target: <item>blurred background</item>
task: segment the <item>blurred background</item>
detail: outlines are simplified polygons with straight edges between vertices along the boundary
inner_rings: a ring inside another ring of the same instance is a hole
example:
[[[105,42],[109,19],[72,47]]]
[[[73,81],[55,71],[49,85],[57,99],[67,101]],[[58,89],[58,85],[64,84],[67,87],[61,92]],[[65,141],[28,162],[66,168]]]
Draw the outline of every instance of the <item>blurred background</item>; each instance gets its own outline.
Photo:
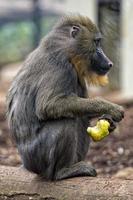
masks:
[[[108,176],[119,176],[119,172],[126,173],[126,177],[131,172],[133,165],[133,97],[133,69],[132,65],[133,57],[132,53],[133,43],[132,30],[133,32],[133,0],[63,0],[0,0],[0,164],[14,166],[22,164],[14,144],[11,139],[5,116],[5,104],[6,94],[13,78],[19,69],[23,61],[31,51],[35,49],[39,43],[40,39],[50,31],[57,20],[64,14],[68,12],[74,12],[86,15],[92,19],[92,21],[98,25],[103,35],[104,40],[102,44],[104,50],[108,56],[113,61],[114,66],[110,73],[110,85],[104,88],[91,88],[92,95],[101,95],[108,99],[124,106],[126,111],[124,119],[114,133],[99,143],[92,143],[87,158],[89,162],[95,166],[101,176],[105,175]]]

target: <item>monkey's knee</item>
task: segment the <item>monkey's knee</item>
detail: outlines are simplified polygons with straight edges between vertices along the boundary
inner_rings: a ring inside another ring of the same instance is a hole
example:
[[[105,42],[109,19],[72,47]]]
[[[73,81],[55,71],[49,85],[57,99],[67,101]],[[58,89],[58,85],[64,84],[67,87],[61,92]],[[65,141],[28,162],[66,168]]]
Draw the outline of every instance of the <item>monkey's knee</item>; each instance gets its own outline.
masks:
[[[41,137],[37,138],[36,139],[36,140],[31,142],[30,144],[22,145],[21,146],[21,150],[19,147],[19,152],[20,152],[24,167],[29,171],[35,173],[44,177],[47,179],[52,179],[53,175],[53,171],[55,163],[55,159],[54,156],[55,152],[55,148],[56,144],[54,144],[54,142],[48,134],[42,134]]]
[[[53,180],[54,172],[54,158],[51,162],[50,159],[46,158],[48,155],[38,156],[35,155],[37,154],[33,154],[29,153],[26,157],[25,154],[22,159],[23,161],[23,165],[25,168],[26,169],[31,172],[36,174],[46,179],[47,180]]]

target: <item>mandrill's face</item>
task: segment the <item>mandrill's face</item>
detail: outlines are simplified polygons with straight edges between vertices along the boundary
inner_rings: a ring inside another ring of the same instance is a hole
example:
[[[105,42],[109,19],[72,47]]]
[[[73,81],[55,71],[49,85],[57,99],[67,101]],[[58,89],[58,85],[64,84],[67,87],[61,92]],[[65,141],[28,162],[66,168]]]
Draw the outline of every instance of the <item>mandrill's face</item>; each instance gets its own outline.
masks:
[[[88,61],[88,68],[97,74],[102,76],[106,75],[113,65],[113,64],[110,60],[105,54],[102,49],[101,44],[101,40],[102,38],[100,33],[96,28],[94,24],[94,30],[90,30],[86,27],[79,25],[77,26],[73,26],[71,30],[72,30],[71,33],[75,40],[77,45],[77,50],[78,54],[82,56],[83,59],[83,56],[85,60]]]
[[[65,46],[65,52],[68,52],[68,54],[70,58],[71,63],[74,65],[79,77],[79,78],[83,85],[84,83],[85,78],[89,84],[98,85],[104,85],[108,83],[108,79],[107,75],[113,64],[109,59],[104,53],[101,46],[101,35],[98,29],[95,24],[93,24],[91,20],[87,17],[85,17],[78,15],[79,16],[74,16],[70,18],[69,17],[64,20],[61,25],[57,27],[57,31],[60,31],[60,36],[62,35],[62,38],[60,37],[60,42],[58,43],[62,44],[62,48],[63,50]]]
[[[97,35],[94,40],[95,48],[95,50],[91,57],[91,65],[90,65],[92,70],[99,75],[103,75],[102,76],[107,74],[107,73],[111,68],[113,65],[113,64],[110,60],[105,54],[102,49],[101,44],[101,38],[100,34],[97,34]]]

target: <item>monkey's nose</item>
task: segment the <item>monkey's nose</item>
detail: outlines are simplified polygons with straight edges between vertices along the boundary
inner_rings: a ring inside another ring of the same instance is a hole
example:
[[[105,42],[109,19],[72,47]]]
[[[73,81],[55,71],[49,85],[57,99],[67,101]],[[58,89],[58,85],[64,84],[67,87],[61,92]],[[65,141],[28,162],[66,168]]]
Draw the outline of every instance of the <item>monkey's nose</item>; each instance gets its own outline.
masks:
[[[113,63],[110,61],[108,64],[109,69],[110,68],[113,67]]]

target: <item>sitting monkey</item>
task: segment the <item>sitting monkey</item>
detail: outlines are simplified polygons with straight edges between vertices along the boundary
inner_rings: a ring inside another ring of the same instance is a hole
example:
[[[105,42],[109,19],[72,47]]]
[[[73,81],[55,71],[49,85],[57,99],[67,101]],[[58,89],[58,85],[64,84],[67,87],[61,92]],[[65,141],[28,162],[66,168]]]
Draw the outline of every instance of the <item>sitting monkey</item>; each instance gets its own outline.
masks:
[[[104,53],[101,47],[101,35],[97,27],[93,24],[89,18],[79,15],[65,16],[57,23],[49,34],[42,40],[40,44],[28,57],[20,70],[16,76],[9,90],[7,98],[7,113],[10,129],[15,140],[25,168],[30,171],[42,176],[48,180],[59,180],[71,177],[80,176],[96,176],[96,172],[94,168],[84,161],[86,155],[88,150],[90,139],[86,132],[89,120],[94,117],[99,117],[105,114],[110,115],[112,119],[118,122],[122,120],[124,112],[122,107],[113,103],[107,101],[101,98],[86,98],[86,85],[92,84],[103,85],[108,82],[107,74],[113,64]]]

